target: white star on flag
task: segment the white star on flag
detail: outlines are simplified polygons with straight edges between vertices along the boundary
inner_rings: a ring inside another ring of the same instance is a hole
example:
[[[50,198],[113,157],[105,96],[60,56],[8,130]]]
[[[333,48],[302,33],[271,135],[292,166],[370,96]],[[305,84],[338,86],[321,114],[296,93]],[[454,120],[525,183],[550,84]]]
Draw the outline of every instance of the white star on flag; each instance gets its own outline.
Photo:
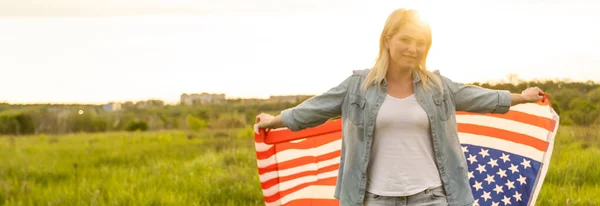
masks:
[[[504,187],[500,185],[496,185],[495,189],[493,190],[496,191],[496,194],[503,193],[504,192],[503,188]]]
[[[476,156],[470,155],[469,156],[468,161],[470,161],[470,164],[474,164],[472,163],[477,162]]]
[[[505,162],[504,163],[508,161],[510,161],[509,156],[510,155],[507,155],[503,153],[502,152],[502,157],[499,158],[501,159]]]
[[[477,170],[481,173],[480,174],[487,171],[485,168],[485,165],[483,165],[479,164],[478,168],[475,170]]]
[[[521,194],[517,191],[514,192],[516,193],[512,196],[517,200],[515,201],[522,201],[521,196]]]
[[[510,191],[511,188],[515,188],[514,184],[515,183],[509,180],[507,180],[507,182],[505,184]]]
[[[517,180],[520,184],[521,185],[525,185],[526,183],[526,178],[520,175],[519,174],[519,178]]]
[[[528,169],[526,168],[531,167],[530,163],[531,161],[524,159],[523,158],[523,162],[519,164],[523,165],[524,169]]]
[[[494,175],[491,175],[491,176],[488,174],[486,179],[484,180],[488,182],[488,184],[492,184],[490,183],[495,182],[494,177]]]
[[[496,160],[492,158],[491,157],[489,162],[487,163],[492,166],[490,167],[493,168],[495,167],[493,166],[500,166],[497,164],[497,160]]]
[[[511,198],[509,197],[504,196],[503,200],[502,198],[502,203],[503,201],[505,205],[507,205],[511,204]]]
[[[512,174],[517,173],[519,172],[518,167],[518,165],[513,165],[511,162],[511,167],[508,169],[512,171]]]
[[[482,184],[482,182],[475,181],[475,184],[472,186],[477,190],[475,191],[480,191],[478,190],[483,189]]]
[[[497,173],[500,177],[507,177],[506,172],[506,170],[500,169],[499,170]]]
[[[489,150],[480,149],[482,150],[478,153],[484,158],[487,156],[489,156]]]
[[[484,198],[484,201],[488,201],[486,200],[491,199],[491,192],[488,192],[484,191],[482,196],[480,197]]]

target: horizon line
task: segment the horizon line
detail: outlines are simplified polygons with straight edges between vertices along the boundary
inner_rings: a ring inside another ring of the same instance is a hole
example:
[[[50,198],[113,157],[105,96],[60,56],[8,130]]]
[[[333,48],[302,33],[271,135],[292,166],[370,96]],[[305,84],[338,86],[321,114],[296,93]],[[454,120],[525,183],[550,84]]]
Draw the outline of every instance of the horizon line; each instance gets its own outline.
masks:
[[[174,101],[163,98],[150,97],[136,100],[108,100],[101,102],[88,102],[82,101],[78,102],[56,101],[40,101],[26,102],[1,100],[0,104],[17,105],[100,105],[104,105],[112,103],[116,103],[123,104],[129,102],[134,103],[151,101],[155,100],[162,101],[164,105],[181,105],[181,96],[185,94],[187,95],[198,94],[224,95],[225,100],[268,100],[275,96],[315,96],[319,94],[304,93],[288,94],[272,94],[265,96],[228,96],[226,92],[205,92],[182,92],[179,96],[178,100]],[[600,81],[592,80],[591,79],[583,81],[574,81],[569,78],[563,78],[545,79],[539,78],[541,79],[524,80],[518,79],[519,82],[546,82],[550,81],[554,82],[577,83],[589,83],[591,82],[596,85],[600,85]],[[507,80],[503,79],[496,81],[489,81],[481,82],[473,81],[465,84],[471,84],[475,83],[495,85],[500,84],[514,84]]]

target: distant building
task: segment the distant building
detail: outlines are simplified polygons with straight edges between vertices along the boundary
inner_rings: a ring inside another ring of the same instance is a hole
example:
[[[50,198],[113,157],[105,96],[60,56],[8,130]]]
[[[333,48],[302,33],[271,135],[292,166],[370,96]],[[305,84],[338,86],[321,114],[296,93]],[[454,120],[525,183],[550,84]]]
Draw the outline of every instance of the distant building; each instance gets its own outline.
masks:
[[[241,100],[241,103],[246,104],[252,104],[261,103],[265,101],[265,99],[251,98],[246,98],[244,99],[244,98],[239,100]]]
[[[112,103],[104,104],[102,107],[104,111],[111,112],[121,110],[121,108],[122,108],[120,103],[118,103],[110,102]]]
[[[148,99],[150,100],[139,101],[135,103],[135,107],[139,109],[144,109],[154,107],[160,107],[164,106],[164,102],[162,100]]]
[[[313,96],[311,95],[283,95],[281,96],[275,95],[269,97],[269,101],[274,102],[282,102],[295,103],[303,101]]]
[[[185,94],[185,93],[181,95],[180,100],[181,104],[186,105],[196,105],[200,104],[217,103],[221,102],[226,100],[225,95],[226,94],[212,94],[208,93],[204,92],[206,93],[196,94]]]

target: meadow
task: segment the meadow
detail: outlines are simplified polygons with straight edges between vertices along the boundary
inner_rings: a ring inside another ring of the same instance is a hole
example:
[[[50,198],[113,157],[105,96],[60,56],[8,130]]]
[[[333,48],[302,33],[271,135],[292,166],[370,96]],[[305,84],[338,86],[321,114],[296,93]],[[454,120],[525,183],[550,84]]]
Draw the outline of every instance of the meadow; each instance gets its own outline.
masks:
[[[254,150],[253,133],[251,128],[240,128],[236,129],[210,129],[200,132],[177,130],[138,132],[121,132],[57,135],[0,136],[0,205],[264,205],[256,168],[256,156]],[[556,139],[550,168],[537,205],[600,205],[600,128],[588,128],[572,126],[561,126]]]

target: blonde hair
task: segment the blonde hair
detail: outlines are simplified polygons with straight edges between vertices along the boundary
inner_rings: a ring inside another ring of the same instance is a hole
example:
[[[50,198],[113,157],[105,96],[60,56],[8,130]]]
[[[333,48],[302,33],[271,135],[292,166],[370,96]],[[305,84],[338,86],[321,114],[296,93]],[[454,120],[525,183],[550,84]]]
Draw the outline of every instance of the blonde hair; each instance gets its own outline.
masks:
[[[389,51],[386,47],[386,40],[396,34],[399,30],[401,26],[411,23],[417,24],[425,30],[426,36],[426,49],[422,60],[417,71],[422,82],[426,89],[431,89],[430,81],[438,86],[439,90],[443,92],[442,82],[440,78],[432,72],[428,71],[426,67],[426,60],[432,41],[431,29],[429,25],[421,20],[417,11],[402,8],[394,11],[388,16],[379,40],[379,53],[373,67],[364,80],[362,87],[365,91],[370,85],[379,84],[386,76],[390,60],[390,55]]]

